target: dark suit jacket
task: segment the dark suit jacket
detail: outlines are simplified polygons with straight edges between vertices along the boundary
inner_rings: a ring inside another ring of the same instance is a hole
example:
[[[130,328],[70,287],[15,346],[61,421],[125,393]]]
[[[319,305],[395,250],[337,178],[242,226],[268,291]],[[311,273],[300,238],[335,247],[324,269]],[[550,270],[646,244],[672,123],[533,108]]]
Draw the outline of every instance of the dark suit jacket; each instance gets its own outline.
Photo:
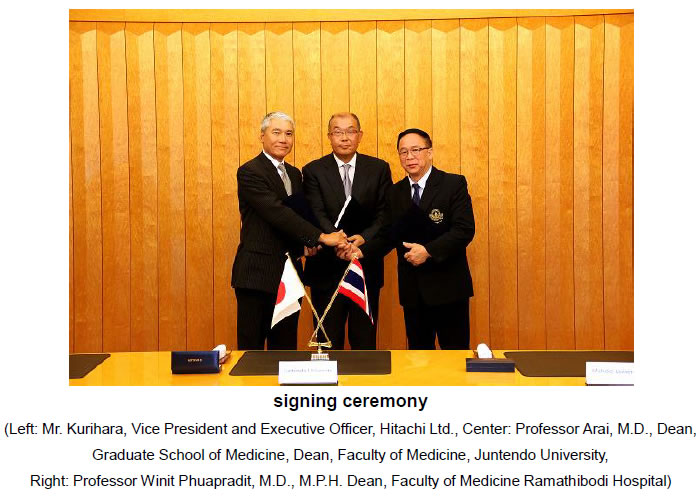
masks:
[[[381,226],[381,217],[385,204],[385,192],[391,184],[391,175],[388,163],[377,158],[357,153],[352,189],[352,199],[359,204],[358,211],[361,215],[357,221],[359,233],[367,241],[373,240]],[[337,230],[334,225],[346,199],[338,165],[332,153],[311,162],[303,168],[304,191],[313,212],[324,232],[329,233]],[[305,283],[310,286],[325,289],[335,289],[348,263],[336,257],[333,249],[325,248],[315,256],[306,259]],[[362,265],[368,287],[380,288],[383,284],[383,256],[372,259],[362,259]],[[349,237],[353,235],[345,231]]]
[[[466,257],[466,247],[474,237],[475,229],[474,216],[465,176],[442,172],[433,166],[418,208],[412,203],[410,182],[407,177],[393,185],[388,190],[384,224],[376,238],[365,246],[362,253],[369,257],[386,254],[393,248],[397,248],[398,260],[399,298],[402,306],[415,307],[421,298],[426,305],[439,305],[464,300],[473,295],[472,282]],[[402,242],[419,243],[425,246],[431,257],[422,265],[415,267],[402,258],[407,250]]]
[[[295,257],[303,254],[303,246],[313,246],[317,244],[321,231],[284,204],[287,196],[282,180],[277,170],[269,159],[262,153],[240,167],[237,172],[239,205],[241,218],[240,242],[233,266],[231,283],[232,287],[259,290],[276,294],[283,270],[286,252]],[[291,181],[293,194],[302,193],[302,180],[300,171],[294,167],[285,163],[288,175]]]

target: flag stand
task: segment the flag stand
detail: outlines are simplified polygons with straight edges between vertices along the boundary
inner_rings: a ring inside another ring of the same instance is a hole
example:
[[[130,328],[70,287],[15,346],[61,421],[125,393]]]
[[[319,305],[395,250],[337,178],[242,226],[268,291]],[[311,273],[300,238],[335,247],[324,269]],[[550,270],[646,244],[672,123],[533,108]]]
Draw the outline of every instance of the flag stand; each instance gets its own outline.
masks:
[[[317,321],[317,325],[308,343],[308,347],[318,347],[317,353],[312,353],[311,358],[313,360],[329,360],[329,357],[327,353],[323,353],[322,347],[331,348],[332,344],[322,324],[323,319],[330,308],[328,306],[325,311],[322,318],[320,320],[316,310],[305,288],[303,286],[304,294]],[[318,342],[318,337],[317,333],[319,328],[320,328],[325,338],[326,342]],[[349,269],[349,265],[342,278],[344,279]],[[292,266],[300,282],[301,281],[295,268]],[[333,300],[339,291],[337,290],[331,301],[332,305]],[[290,258],[289,253],[286,253],[287,257]],[[315,342],[312,340],[316,338]],[[338,286],[339,289],[340,284]]]
[[[317,321],[317,325],[309,340],[308,345],[310,347],[317,347],[318,349],[317,353],[313,353],[311,359],[314,360],[329,360],[329,354],[322,351],[322,347],[328,348],[332,347],[332,343],[329,339],[323,327],[323,322],[328,312],[332,306],[339,292],[340,287],[347,275],[353,262],[357,255],[353,255],[331,298],[320,319],[318,317],[315,310],[314,311]],[[320,327],[326,339],[326,342],[318,342],[318,331]]]

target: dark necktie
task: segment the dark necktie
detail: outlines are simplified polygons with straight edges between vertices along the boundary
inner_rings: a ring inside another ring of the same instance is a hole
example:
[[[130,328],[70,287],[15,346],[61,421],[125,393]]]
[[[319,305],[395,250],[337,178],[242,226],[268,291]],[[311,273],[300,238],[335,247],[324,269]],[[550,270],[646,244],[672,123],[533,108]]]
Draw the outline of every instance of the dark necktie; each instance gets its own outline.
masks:
[[[343,181],[344,191],[346,198],[351,195],[352,189],[352,185],[349,174],[349,170],[351,166],[350,164],[345,164],[343,165],[344,171],[344,177]]]
[[[414,204],[418,206],[420,203],[420,194],[419,192],[420,188],[419,184],[416,183],[412,185],[414,191],[413,192],[412,200]]]

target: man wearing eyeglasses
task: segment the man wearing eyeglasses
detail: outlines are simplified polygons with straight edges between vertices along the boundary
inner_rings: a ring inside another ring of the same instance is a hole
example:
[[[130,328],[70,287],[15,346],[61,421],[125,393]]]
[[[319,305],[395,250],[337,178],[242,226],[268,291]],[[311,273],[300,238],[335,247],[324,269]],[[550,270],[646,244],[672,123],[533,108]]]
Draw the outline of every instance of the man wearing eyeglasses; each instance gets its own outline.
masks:
[[[333,153],[311,162],[303,168],[304,193],[324,233],[338,231],[335,225],[347,199],[351,197],[344,214],[354,213],[351,232],[345,227],[349,242],[360,248],[375,236],[381,225],[381,216],[385,203],[385,192],[391,184],[391,175],[388,162],[356,152],[363,135],[358,117],[354,114],[345,112],[332,115],[328,124],[328,137]],[[372,259],[364,259],[361,263],[364,272],[370,308],[374,324],[365,312],[343,295],[337,296],[323,323],[334,349],[344,349],[346,321],[348,325],[348,338],[351,348],[367,350],[376,349],[376,327],[378,318],[379,295],[383,282],[383,255]],[[324,249],[306,260],[305,281],[311,288],[311,297],[315,308],[322,314],[335,292],[347,266],[331,249]]]
[[[419,129],[407,129],[399,134],[397,144],[399,159],[408,176],[388,189],[385,223],[376,238],[359,249],[347,245],[339,253],[346,259],[355,252],[370,258],[388,253],[393,248],[397,248],[398,260],[399,298],[403,308],[409,349],[434,349],[436,335],[441,349],[469,349],[469,298],[474,294],[465,249],[474,237],[475,225],[471,201],[464,176],[442,172],[432,164],[432,143],[429,134]]]
[[[287,114],[274,112],[266,115],[262,120],[260,138],[263,152],[243,165],[237,171],[239,205],[241,217],[240,242],[233,266],[231,283],[234,288],[238,304],[237,342],[239,350],[263,350],[266,342],[268,350],[295,350],[297,343],[297,326],[299,313],[292,314],[271,327],[272,318],[287,252],[294,257],[315,252],[317,244],[333,246],[346,241],[346,235],[341,231],[331,231],[326,234],[307,221],[285,203],[291,196],[302,194],[302,178],[298,169],[283,160],[294,144],[294,122]],[[299,271],[301,265],[294,259]]]

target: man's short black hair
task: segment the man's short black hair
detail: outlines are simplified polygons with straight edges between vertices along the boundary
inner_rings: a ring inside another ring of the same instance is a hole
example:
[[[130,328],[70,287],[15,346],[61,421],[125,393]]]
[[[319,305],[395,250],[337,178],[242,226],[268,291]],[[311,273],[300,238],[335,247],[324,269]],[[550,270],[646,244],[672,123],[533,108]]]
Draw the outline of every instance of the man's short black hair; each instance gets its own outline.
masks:
[[[427,147],[432,148],[432,141],[429,134],[421,129],[415,128],[410,128],[403,131],[398,134],[397,143],[397,151],[398,149],[401,138],[408,134],[416,134],[422,137],[425,141]]]

